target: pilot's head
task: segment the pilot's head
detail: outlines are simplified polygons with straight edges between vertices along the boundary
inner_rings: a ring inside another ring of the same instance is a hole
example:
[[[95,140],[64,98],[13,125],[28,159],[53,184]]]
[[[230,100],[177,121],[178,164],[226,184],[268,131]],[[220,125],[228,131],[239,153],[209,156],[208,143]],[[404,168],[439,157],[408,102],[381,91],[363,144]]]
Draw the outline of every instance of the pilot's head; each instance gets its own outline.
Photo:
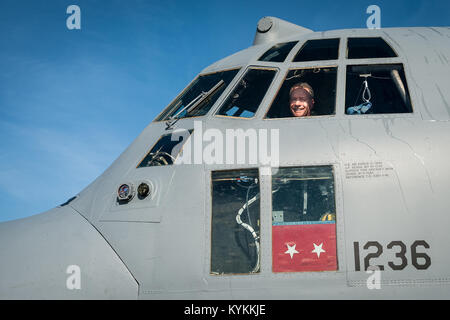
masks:
[[[297,83],[292,86],[289,93],[290,99],[289,103],[291,112],[293,116],[297,117],[310,116],[311,110],[314,105],[314,92],[311,86],[307,83],[303,82],[304,83]]]

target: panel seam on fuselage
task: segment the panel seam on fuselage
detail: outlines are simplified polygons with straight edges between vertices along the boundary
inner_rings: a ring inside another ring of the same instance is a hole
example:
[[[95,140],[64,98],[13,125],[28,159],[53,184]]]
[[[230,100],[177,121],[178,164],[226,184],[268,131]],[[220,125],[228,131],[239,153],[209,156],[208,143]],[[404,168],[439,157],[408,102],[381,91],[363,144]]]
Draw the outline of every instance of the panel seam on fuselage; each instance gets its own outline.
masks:
[[[97,227],[93,224],[82,214],[79,211],[69,204],[67,205],[70,207],[92,226],[104,240],[112,250],[124,266],[136,283],[138,287],[137,294],[137,298],[139,295],[139,289],[140,285],[138,281],[126,264],[114,248],[109,242],[103,235]]]

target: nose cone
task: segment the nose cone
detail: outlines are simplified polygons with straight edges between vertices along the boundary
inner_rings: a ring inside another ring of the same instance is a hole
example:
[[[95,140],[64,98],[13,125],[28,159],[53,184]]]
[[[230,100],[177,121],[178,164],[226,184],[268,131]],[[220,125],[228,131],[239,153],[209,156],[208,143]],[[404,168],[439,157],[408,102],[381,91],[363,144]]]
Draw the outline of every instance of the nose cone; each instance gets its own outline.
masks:
[[[27,218],[0,224],[0,299],[136,299],[138,291],[137,283],[121,260],[95,228],[79,214],[69,206],[64,206]]]

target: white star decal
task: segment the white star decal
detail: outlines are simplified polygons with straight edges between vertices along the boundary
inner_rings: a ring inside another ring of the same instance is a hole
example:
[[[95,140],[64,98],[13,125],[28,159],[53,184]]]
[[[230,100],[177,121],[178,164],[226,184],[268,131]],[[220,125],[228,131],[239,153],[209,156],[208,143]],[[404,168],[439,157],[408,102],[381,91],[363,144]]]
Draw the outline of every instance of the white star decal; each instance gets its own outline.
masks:
[[[320,258],[320,253],[325,252],[326,252],[326,251],[322,249],[322,247],[323,243],[319,244],[321,245],[315,245],[317,244],[313,243],[314,247],[314,250],[312,250],[312,253],[316,253],[318,258]]]
[[[288,250],[284,253],[286,254],[290,254],[291,259],[292,259],[294,254],[296,253],[300,253],[295,249],[296,245],[295,243],[293,246],[291,246],[288,244],[286,244],[288,248]]]

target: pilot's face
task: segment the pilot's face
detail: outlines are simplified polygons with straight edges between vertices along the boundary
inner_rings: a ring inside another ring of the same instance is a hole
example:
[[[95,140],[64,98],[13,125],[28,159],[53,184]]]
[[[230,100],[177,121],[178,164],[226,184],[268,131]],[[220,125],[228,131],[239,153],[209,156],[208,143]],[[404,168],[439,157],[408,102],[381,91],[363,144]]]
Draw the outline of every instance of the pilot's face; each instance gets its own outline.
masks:
[[[290,108],[293,115],[297,117],[309,116],[312,108],[314,104],[314,100],[308,90],[301,88],[295,88],[290,95]]]

